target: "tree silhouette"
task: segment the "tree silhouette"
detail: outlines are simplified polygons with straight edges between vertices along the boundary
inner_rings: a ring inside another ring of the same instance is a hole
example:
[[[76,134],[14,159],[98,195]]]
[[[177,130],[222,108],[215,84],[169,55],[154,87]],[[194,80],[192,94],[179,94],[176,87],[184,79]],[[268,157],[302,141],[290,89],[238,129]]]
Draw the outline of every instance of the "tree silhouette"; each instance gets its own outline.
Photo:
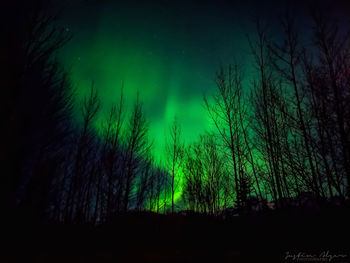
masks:
[[[207,135],[201,136],[199,141],[191,145],[186,151],[184,163],[184,168],[183,197],[191,210],[208,213],[213,215],[218,213],[224,205],[225,195],[228,193],[223,190],[230,182],[225,181],[225,168],[227,168],[225,164],[225,158],[218,146],[214,136],[209,134]]]
[[[175,116],[169,130],[170,132],[170,137],[167,142],[166,148],[167,152],[167,165],[169,168],[171,180],[170,184],[171,192],[171,210],[174,214],[174,201],[175,193],[180,181],[180,170],[182,165],[183,159],[183,150],[184,146],[181,140],[181,127],[176,117]]]
[[[58,222],[101,224],[112,221],[121,214],[147,210],[159,213],[169,210],[174,214],[178,208],[218,216],[226,211],[237,211],[241,214],[247,214],[266,206],[266,201],[274,201],[278,209],[293,209],[297,206],[328,205],[339,197],[343,206],[349,199],[350,164],[349,109],[350,58],[349,36],[317,12],[312,15],[314,23],[311,48],[300,41],[294,19],[287,13],[281,24],[282,39],[269,37],[269,30],[260,21],[256,22],[256,36],[248,39],[255,71],[251,87],[244,82],[242,67],[236,64],[219,68],[215,75],[216,93],[208,98],[204,96],[204,105],[216,130],[200,136],[185,147],[181,130],[181,124],[176,117],[170,125],[163,160],[156,161],[151,141],[148,137],[148,124],[139,94],[130,113],[127,109],[122,86],[119,100],[111,108],[102,123],[100,117],[104,110],[93,81],[89,93],[79,105],[74,96],[74,89],[69,77],[56,58],[57,52],[71,37],[65,30],[55,25],[55,17],[49,15],[48,6],[41,1],[37,1],[30,11],[7,29],[5,61],[8,65],[4,79],[3,101],[1,105],[3,125],[0,136],[3,142],[0,154],[0,166],[3,173],[2,191],[4,195],[6,215],[10,218],[16,214],[18,220],[31,219],[35,222],[50,220]]]
[[[65,152],[64,146],[69,135],[72,107],[72,100],[70,82],[68,77],[55,58],[58,50],[71,38],[62,28],[54,26],[55,17],[47,14],[48,5],[39,2],[32,6],[28,6],[26,14],[16,13],[21,18],[7,28],[8,38],[5,48],[6,52],[5,59],[7,71],[3,79],[5,87],[3,95],[4,99],[1,108],[4,129],[1,129],[1,137],[4,143],[1,150],[0,163],[1,169],[6,172],[4,176],[4,190],[7,215],[13,215],[14,210],[20,207],[23,212],[43,219],[46,215],[46,210],[50,202],[50,189],[55,177],[60,173],[60,168]],[[13,13],[24,9],[16,9],[18,3],[12,3],[6,15],[17,17]]]
[[[205,97],[203,98],[210,117],[214,123],[230,157],[232,164],[237,206],[241,208],[242,203],[245,202],[244,197],[239,195],[242,193],[240,186],[240,182],[244,180],[243,178],[249,174],[246,171],[247,167],[246,163],[250,163],[257,185],[258,191],[261,197],[261,192],[257,177],[251,148],[249,142],[246,120],[247,118],[246,105],[243,100],[242,89],[242,77],[238,65],[233,66],[229,65],[227,69],[221,68],[216,75],[217,94],[212,97],[212,102]]]
[[[133,108],[132,114],[129,118],[129,121],[126,133],[126,138],[127,146],[126,144],[125,165],[125,188],[123,198],[123,212],[127,212],[129,207],[130,196],[135,182],[135,178],[142,162],[143,161],[143,157],[147,155],[150,150],[151,146],[147,139],[148,125],[145,118],[142,108],[142,102],[140,101],[138,96]]]

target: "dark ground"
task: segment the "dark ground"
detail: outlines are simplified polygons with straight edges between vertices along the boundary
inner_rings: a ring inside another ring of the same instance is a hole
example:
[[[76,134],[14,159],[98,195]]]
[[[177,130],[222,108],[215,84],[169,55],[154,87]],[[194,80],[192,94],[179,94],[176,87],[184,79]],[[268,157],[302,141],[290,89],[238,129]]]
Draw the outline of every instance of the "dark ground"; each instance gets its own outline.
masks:
[[[13,224],[9,227],[3,226],[2,247],[5,251],[1,254],[0,262],[349,262],[349,215],[346,210],[329,213],[302,215],[293,215],[286,213],[276,213],[252,216],[235,217],[225,220],[202,215],[183,216],[179,215],[161,215],[145,213],[122,215],[101,226],[56,224],[35,225],[23,220]],[[312,259],[286,259],[287,252],[289,255],[301,253],[312,256]],[[329,255],[342,255],[336,258],[318,257],[323,251]]]

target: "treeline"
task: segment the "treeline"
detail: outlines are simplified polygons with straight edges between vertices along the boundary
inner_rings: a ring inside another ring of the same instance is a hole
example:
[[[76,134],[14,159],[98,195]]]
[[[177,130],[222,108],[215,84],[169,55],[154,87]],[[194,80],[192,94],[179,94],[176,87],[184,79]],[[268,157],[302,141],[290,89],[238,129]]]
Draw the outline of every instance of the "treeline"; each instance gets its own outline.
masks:
[[[287,13],[281,24],[282,38],[272,39],[267,26],[256,20],[256,37],[248,39],[254,63],[255,76],[250,87],[244,81],[241,67],[234,65],[223,67],[217,72],[216,79],[217,93],[209,99],[205,97],[204,101],[210,117],[216,128],[216,136],[211,135],[207,139],[202,138],[188,149],[186,158],[184,196],[191,209],[212,213],[226,207],[229,199],[240,210],[255,203],[266,205],[267,200],[274,200],[277,208],[293,205],[301,205],[302,197],[312,198],[321,204],[325,204],[330,200],[336,200],[344,205],[349,198],[350,130],[350,52],[349,31],[339,30],[336,24],[326,20],[317,11],[311,15],[313,22],[312,35],[306,40],[309,45],[302,45],[293,17]]]
[[[162,166],[156,163],[151,153],[152,143],[148,137],[148,123],[144,115],[142,102],[138,99],[134,104],[131,112],[127,114],[122,90],[120,98],[110,110],[104,121],[96,128],[96,118],[101,112],[101,104],[93,82],[89,94],[80,102],[76,102],[74,88],[65,72],[56,59],[59,50],[71,37],[66,30],[55,26],[55,17],[48,15],[48,5],[38,1],[36,6],[23,6],[23,18],[8,29],[7,58],[6,64],[8,71],[5,75],[7,87],[2,106],[4,115],[2,132],[3,146],[1,153],[1,164],[5,183],[3,187],[6,205],[5,210],[10,219],[14,216],[18,218],[24,217],[35,220],[50,220],[64,222],[104,222],[118,213],[124,213],[129,210],[145,208],[158,212],[165,210],[169,177]]]
[[[313,15],[313,46],[303,46],[299,39],[292,17],[287,15],[282,23],[283,39],[269,39],[268,29],[258,21],[256,37],[249,40],[255,71],[254,80],[250,86],[245,86],[241,67],[234,65],[220,68],[216,75],[216,94],[211,97],[204,97],[204,104],[216,130],[201,136],[197,142],[185,145],[181,136],[181,125],[175,118],[167,135],[166,154],[161,164],[153,155],[152,142],[148,136],[148,122],[144,114],[142,102],[138,96],[130,112],[126,111],[126,103],[121,86],[120,98],[109,111],[103,122],[96,125],[102,106],[93,82],[89,94],[79,103],[75,102],[74,90],[67,74],[57,61],[57,52],[71,37],[65,30],[55,26],[54,18],[46,13],[44,5],[31,6],[32,12],[23,11],[23,16],[8,28],[5,61],[7,70],[4,75],[6,86],[2,106],[3,128],[0,133],[3,140],[0,162],[3,179],[2,190],[6,213],[9,217],[25,215],[35,220],[49,220],[61,222],[98,223],[104,222],[121,213],[145,209],[157,212],[176,211],[179,203],[176,194],[181,192],[182,207],[203,213],[217,214],[224,209],[233,206],[242,209],[250,205],[253,199],[263,202],[274,200],[279,208],[285,206],[290,199],[296,199],[306,192],[312,193],[319,200],[326,200],[336,196],[345,202],[349,197],[350,155],[350,56],[349,37],[317,13]]]

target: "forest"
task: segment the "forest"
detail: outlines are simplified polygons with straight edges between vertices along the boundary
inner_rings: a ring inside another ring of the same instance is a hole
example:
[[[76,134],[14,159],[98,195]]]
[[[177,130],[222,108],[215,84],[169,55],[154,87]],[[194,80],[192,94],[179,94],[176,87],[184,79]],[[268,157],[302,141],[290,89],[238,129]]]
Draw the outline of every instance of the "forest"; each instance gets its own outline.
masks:
[[[103,107],[96,84],[91,80],[90,92],[78,103],[74,98],[75,88],[69,72],[59,61],[57,53],[73,36],[55,23],[55,17],[47,12],[48,5],[39,1],[29,10],[17,9],[4,17],[12,23],[5,30],[3,65],[2,76],[3,81],[1,110],[2,118],[0,164],[2,173],[3,217],[7,221],[76,225],[104,226],[126,214],[203,215],[214,218],[253,217],[262,214],[286,213],[296,215],[331,213],[348,210],[350,193],[350,31],[349,24],[340,26],[320,11],[309,12],[313,22],[307,36],[299,36],[295,22],[296,16],[287,10],[279,26],[281,37],[275,38],[264,21],[254,18],[255,34],[247,36],[250,54],[253,58],[254,77],[249,86],[239,62],[221,66],[213,75],[216,93],[203,95],[203,106],[213,128],[204,133],[191,143],[185,143],[182,132],[182,124],[175,116],[164,137],[167,141],[161,161],[154,156],[153,141],[160,139],[149,137],[149,121],[143,107],[143,98],[139,94],[136,101],[128,101],[124,95],[128,82],[118,86],[119,99],[109,110],[103,121],[97,122],[96,117]],[[127,105],[133,110],[127,111]]]

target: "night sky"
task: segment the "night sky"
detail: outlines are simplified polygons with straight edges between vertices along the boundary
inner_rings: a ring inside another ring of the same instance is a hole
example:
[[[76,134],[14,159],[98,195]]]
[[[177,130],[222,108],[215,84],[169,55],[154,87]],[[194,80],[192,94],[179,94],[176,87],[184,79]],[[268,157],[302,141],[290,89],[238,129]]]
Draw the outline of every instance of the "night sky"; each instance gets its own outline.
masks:
[[[138,91],[144,103],[144,109],[150,125],[150,140],[154,139],[154,150],[157,158],[163,155],[165,135],[171,122],[176,114],[182,126],[183,139],[187,142],[195,140],[198,136],[211,128],[206,110],[203,106],[203,94],[209,95],[215,91],[214,77],[219,66],[234,62],[242,66],[244,73],[244,89],[250,89],[254,74],[247,35],[254,39],[254,18],[258,17],[271,26],[271,33],[274,38],[279,38],[277,25],[288,6],[297,17],[297,24],[304,29],[311,25],[305,15],[314,4],[291,3],[279,1],[235,1],[229,2],[179,1],[125,1],[121,2],[109,1],[60,1],[57,8],[62,11],[60,22],[74,38],[63,48],[60,58],[65,67],[72,75],[73,86],[77,89],[77,100],[81,99],[90,90],[92,80],[99,93],[105,114],[112,102],[118,102],[123,81],[126,101],[130,110]],[[340,13],[350,13],[340,5],[324,3],[323,7],[336,17]],[[103,113],[98,117],[98,122],[105,117]]]

